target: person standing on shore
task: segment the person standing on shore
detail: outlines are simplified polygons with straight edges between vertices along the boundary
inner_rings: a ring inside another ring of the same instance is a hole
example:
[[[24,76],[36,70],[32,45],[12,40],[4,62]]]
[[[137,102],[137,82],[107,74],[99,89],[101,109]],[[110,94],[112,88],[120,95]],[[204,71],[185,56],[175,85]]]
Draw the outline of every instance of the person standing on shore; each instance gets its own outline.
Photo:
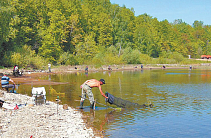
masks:
[[[102,96],[106,98],[109,98],[107,97],[106,97],[102,90],[101,85],[105,84],[105,80],[104,79],[100,79],[99,81],[95,79],[90,79],[92,80],[88,80],[83,83],[80,87],[82,90],[82,94],[80,104],[80,109],[83,109],[83,105],[84,101],[86,98],[86,94],[88,95],[90,103],[90,108],[93,109],[94,105],[94,97],[92,92],[92,88],[94,87],[98,87]]]
[[[49,72],[51,72],[51,64],[49,62],[48,65]]]
[[[9,88],[12,88],[12,92],[14,92],[15,86],[15,82],[11,79],[10,79],[5,73],[1,79],[1,84],[3,89],[4,87],[7,91],[8,92],[9,92]],[[14,84],[9,84],[9,81],[13,83]]]
[[[88,66],[86,66],[85,71],[86,72],[88,72]]]
[[[109,64],[108,69],[108,70],[112,70],[111,66]]]

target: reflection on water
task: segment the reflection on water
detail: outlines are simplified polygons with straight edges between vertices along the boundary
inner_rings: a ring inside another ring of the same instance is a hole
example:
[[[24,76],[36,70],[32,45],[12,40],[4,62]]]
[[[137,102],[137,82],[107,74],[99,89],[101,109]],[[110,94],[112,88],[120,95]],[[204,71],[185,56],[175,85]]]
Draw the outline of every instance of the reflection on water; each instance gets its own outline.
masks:
[[[211,133],[209,129],[211,126],[209,122],[211,118],[211,112],[210,108],[211,96],[210,92],[211,88],[210,81],[211,83],[211,71],[207,70],[167,70],[145,70],[123,71],[116,72],[114,71],[105,72],[83,73],[78,72],[74,74],[60,74],[47,76],[43,76],[38,79],[43,79],[62,82],[68,82],[68,84],[44,86],[47,93],[47,100],[55,101],[56,97],[59,96],[63,104],[67,104],[75,108],[79,107],[79,103],[81,92],[80,85],[85,81],[92,78],[99,79],[104,78],[106,82],[102,87],[104,93],[107,91],[113,95],[132,102],[140,104],[147,104],[151,103],[155,106],[152,108],[142,108],[134,110],[114,110],[110,108],[106,108],[101,105],[97,105],[96,111],[90,110],[89,107],[89,101],[85,100],[84,106],[87,106],[88,108],[82,111],[87,117],[90,126],[93,126],[99,133],[103,133],[107,137],[176,137],[209,137]],[[30,95],[32,87],[38,87],[31,85],[20,85],[17,92]],[[100,103],[105,104],[105,100],[101,95],[98,88],[93,88],[94,98]]]

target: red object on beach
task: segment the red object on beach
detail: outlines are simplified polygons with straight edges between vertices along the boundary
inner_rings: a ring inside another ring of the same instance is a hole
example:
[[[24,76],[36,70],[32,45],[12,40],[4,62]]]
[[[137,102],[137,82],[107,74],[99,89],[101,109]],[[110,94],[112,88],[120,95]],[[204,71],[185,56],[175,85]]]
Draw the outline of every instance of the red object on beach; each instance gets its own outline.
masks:
[[[32,136],[31,134],[30,138],[34,137]]]
[[[210,59],[211,57],[210,55],[201,55],[201,58],[204,59]]]
[[[16,107],[13,109],[15,110],[19,109],[17,104]]]

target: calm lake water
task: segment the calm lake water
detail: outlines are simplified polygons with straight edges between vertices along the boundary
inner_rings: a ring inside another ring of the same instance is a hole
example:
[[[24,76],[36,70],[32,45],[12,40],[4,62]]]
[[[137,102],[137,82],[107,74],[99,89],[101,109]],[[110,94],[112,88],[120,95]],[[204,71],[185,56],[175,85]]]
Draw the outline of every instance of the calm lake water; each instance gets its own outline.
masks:
[[[152,108],[143,108],[132,110],[114,110],[110,108],[107,108],[102,105],[98,104],[95,112],[91,111],[88,107],[81,111],[88,116],[88,121],[91,127],[92,126],[99,131],[103,130],[105,137],[116,138],[120,138],[124,137],[131,138],[137,137],[156,138],[164,138],[168,137],[172,138],[181,137],[204,137],[206,138],[211,136],[211,125],[209,121],[211,120],[211,70],[190,70],[186,69],[182,70],[171,70],[168,69],[164,70],[144,70],[101,72],[96,72],[87,74],[83,73],[65,74],[49,75],[41,77],[37,79],[47,79],[59,82],[68,82],[68,84],[45,86],[47,94],[47,100],[55,101],[55,100],[58,95],[63,104],[67,104],[72,107],[76,108],[79,107],[81,91],[80,86],[85,80],[94,78],[99,79],[104,78],[106,82],[102,87],[104,93],[107,91],[113,95],[129,101],[141,104],[147,104],[151,103],[155,106]],[[31,91],[32,85],[23,85],[25,84],[19,86],[17,92],[24,94],[31,95]],[[105,104],[105,100],[101,95],[98,88],[93,88],[94,97],[100,103]],[[89,106],[89,102],[87,99],[84,106]],[[33,87],[40,87],[41,85]]]

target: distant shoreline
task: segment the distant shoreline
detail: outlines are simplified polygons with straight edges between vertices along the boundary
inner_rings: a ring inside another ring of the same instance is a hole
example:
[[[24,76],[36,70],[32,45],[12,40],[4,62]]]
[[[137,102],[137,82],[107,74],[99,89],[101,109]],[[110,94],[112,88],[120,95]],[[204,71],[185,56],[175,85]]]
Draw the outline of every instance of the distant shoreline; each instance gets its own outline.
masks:
[[[14,77],[12,74],[12,69],[0,69],[1,76],[4,74],[6,74],[16,82],[20,83],[29,84],[33,83],[36,84],[55,85],[61,84],[61,82],[53,82],[50,80],[41,80],[37,81],[36,77],[43,75],[55,74],[64,73],[70,73],[85,72],[86,65],[79,65],[73,66],[67,65],[69,66],[56,66],[52,67],[51,72],[48,72],[48,69],[44,70],[24,70],[23,75],[24,76]],[[143,68],[141,68],[141,64],[136,64],[130,65],[132,64],[124,65],[112,65],[110,66],[112,70],[110,70],[107,68],[109,67],[105,65],[101,67],[97,68],[96,68],[92,65],[88,66],[88,72],[93,72],[108,71],[121,71],[146,70],[167,69],[165,70],[172,69],[190,69],[190,65],[192,68],[193,69],[202,69],[211,70],[211,63],[205,63],[203,64],[198,64],[186,65],[172,64],[150,64],[144,65],[143,63]],[[165,68],[161,68],[163,67],[163,65],[165,66]]]
[[[88,72],[103,71],[116,71],[133,70],[145,70],[158,69],[162,69],[163,65],[165,66],[165,69],[190,69],[190,67],[191,65],[192,69],[211,69],[211,63],[205,63],[203,64],[197,64],[187,65],[171,64],[150,64],[144,65],[143,63],[143,68],[141,68],[141,64],[127,65],[112,65],[110,66],[112,70],[110,70],[107,68],[109,67],[104,65],[104,66],[97,68],[96,68],[92,65],[88,66]],[[52,71],[56,73],[61,72],[71,73],[74,72],[85,72],[85,69],[86,65],[77,65],[75,66],[61,66],[53,68]]]
[[[139,70],[144,69],[142,70],[157,69],[162,69],[162,67],[163,65],[167,68],[164,69],[189,69],[191,65],[193,69],[211,69],[211,63],[202,63],[200,64],[182,65],[178,64],[132,64],[114,65],[110,65],[110,66],[112,70],[109,70],[107,65],[104,65],[100,67],[96,67],[93,65],[88,65],[88,72],[103,71],[114,71],[133,70]],[[61,65],[59,66],[52,66],[51,70],[52,72],[50,73],[70,73],[81,72],[85,72],[85,69],[87,65],[74,65],[76,66],[70,65]],[[24,70],[23,68],[24,74],[25,75],[30,76],[34,76],[34,72],[36,74],[42,74],[49,73],[48,70],[47,65],[45,70]],[[9,69],[4,68],[6,69],[0,69],[0,73],[2,74],[4,73],[12,75],[12,68],[7,68]],[[143,68],[141,68],[141,65],[143,65]]]

